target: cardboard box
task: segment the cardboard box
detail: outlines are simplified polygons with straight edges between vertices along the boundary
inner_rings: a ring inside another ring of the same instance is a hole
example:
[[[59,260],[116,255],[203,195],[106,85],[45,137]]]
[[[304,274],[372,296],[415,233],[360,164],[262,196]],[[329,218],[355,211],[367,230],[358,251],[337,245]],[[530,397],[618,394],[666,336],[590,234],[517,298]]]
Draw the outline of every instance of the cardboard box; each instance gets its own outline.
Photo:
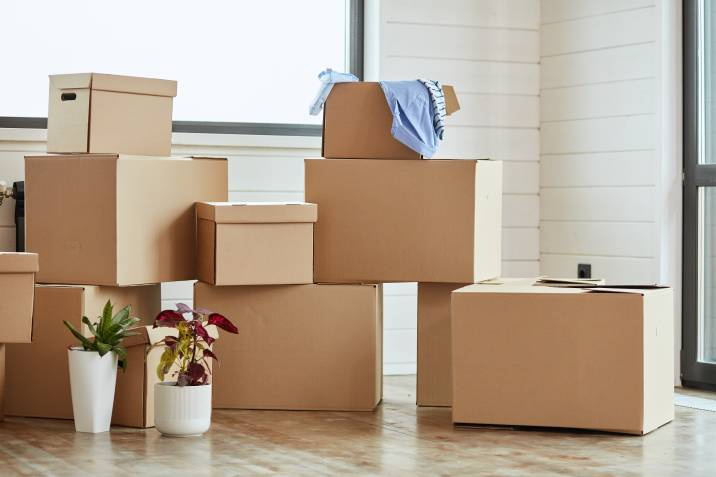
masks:
[[[384,93],[378,82],[357,82],[353,83],[339,83],[334,85],[324,107],[322,156],[328,158],[402,159],[421,159],[421,155],[394,139],[391,133],[393,118]],[[451,114],[460,108],[453,86],[443,85],[447,115]]]
[[[124,345],[127,350],[127,371],[118,371],[112,419],[112,424],[129,427],[144,428],[154,427],[154,392],[155,384],[160,382],[155,372],[163,352],[163,348],[158,347],[150,348],[168,335],[176,335],[176,330],[169,328],[153,328],[149,326],[144,326],[132,330],[139,334],[126,338]]]
[[[451,322],[451,292],[469,284],[431,283],[418,283],[417,346],[417,406],[451,407],[452,403],[452,367]],[[567,279],[542,277],[518,278],[501,278],[483,281],[482,284],[520,284],[528,286],[566,286],[603,285],[604,279]]]
[[[213,404],[215,408],[368,411],[373,410],[382,398],[382,298],[380,285],[303,285],[219,287],[197,282],[194,291],[194,305],[222,313],[236,324],[239,330],[239,335],[224,334],[214,347],[219,360],[213,371]]]
[[[306,159],[305,164],[305,195],[307,201],[318,205],[321,214],[314,230],[314,277],[316,282],[412,282],[471,283],[501,275],[501,253],[502,164],[498,161],[482,160],[427,160],[423,161]]]
[[[38,254],[30,253],[0,252],[0,343],[28,343],[32,341],[33,307],[35,282],[35,275],[38,270]]]
[[[41,265],[37,280],[42,283],[59,283],[122,286],[196,279],[195,255],[196,249],[194,204],[198,201],[225,201],[228,197],[227,160],[215,158],[167,158],[108,154],[94,155],[26,156],[26,249],[40,254]]]
[[[0,422],[4,420],[4,398],[5,376],[5,345],[0,342]]]
[[[47,144],[47,152],[70,153],[117,153],[166,156],[171,155],[172,103],[177,91],[176,81],[91,73],[50,75]]]
[[[115,313],[128,304],[132,304],[132,315],[142,318],[145,324],[152,323],[161,307],[160,285],[118,288],[112,287],[46,285],[37,285],[36,290],[32,344],[6,344],[6,375],[5,414],[14,416],[73,419],[67,352],[68,347],[77,345],[77,341],[64,326],[63,320],[69,321],[79,329],[83,328],[81,321],[83,315],[95,321],[109,298],[115,306]],[[124,381],[130,381],[135,370],[131,369],[136,363],[129,363],[128,375],[119,371],[115,407],[115,412],[119,409],[118,416],[128,416],[128,411],[122,412],[122,405],[131,408],[134,402],[125,402],[124,396],[135,398],[143,395],[144,388],[134,387],[130,393]],[[140,419],[139,413],[132,418]]]
[[[203,203],[196,203],[198,244],[197,263],[198,278],[207,283],[218,285],[308,284],[313,282],[313,225],[317,218],[317,208],[315,204],[258,202],[254,203]]]
[[[473,285],[454,291],[452,297],[453,423],[464,424],[579,428],[633,434],[645,434],[672,420],[674,416],[673,397],[673,294],[670,288],[650,286],[576,288],[504,284],[500,285]]]
[[[416,402],[418,406],[432,406],[449,407],[452,403],[451,327],[450,302],[451,292],[466,285],[450,283],[418,283],[417,331],[417,397]]]

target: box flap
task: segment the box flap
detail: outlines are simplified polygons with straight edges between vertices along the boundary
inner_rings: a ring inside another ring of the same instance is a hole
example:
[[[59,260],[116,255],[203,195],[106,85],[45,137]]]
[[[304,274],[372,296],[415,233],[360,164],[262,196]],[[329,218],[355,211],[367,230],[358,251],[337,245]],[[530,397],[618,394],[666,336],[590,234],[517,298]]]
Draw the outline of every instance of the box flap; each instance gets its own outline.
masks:
[[[79,74],[51,75],[50,79],[52,86],[58,89],[75,89],[90,88],[94,90],[121,92],[159,96],[174,97],[177,92],[177,82],[172,80],[126,76],[96,73],[83,73]]]
[[[80,73],[78,74],[68,74],[50,75],[49,77],[50,83],[53,88],[61,90],[66,89],[86,89],[90,88],[92,80],[92,73]]]
[[[617,285],[586,287],[585,290],[590,292],[607,293],[617,293],[638,294],[643,295],[671,288],[670,287],[661,285],[652,284],[650,285]]]
[[[587,289],[582,287],[548,286],[537,286],[524,281],[518,281],[498,283],[492,282],[472,284],[453,291],[453,293],[512,293],[535,294],[559,294],[586,293]]]
[[[39,259],[38,254],[34,253],[14,252],[0,252],[0,273],[33,273],[39,271]]]
[[[445,102],[446,110],[446,114],[449,115],[459,110],[460,108],[459,102],[453,86],[447,85],[443,85],[443,91]]]
[[[198,202],[196,206],[197,218],[211,220],[217,223],[282,223],[317,222],[317,205],[312,203],[296,202]]]
[[[191,156],[187,156],[188,159],[203,160],[227,160],[227,158],[226,157],[218,156],[201,156],[193,155]]]
[[[580,286],[605,285],[605,279],[590,279],[568,278],[561,278],[541,277],[536,281],[535,285],[552,286]]]

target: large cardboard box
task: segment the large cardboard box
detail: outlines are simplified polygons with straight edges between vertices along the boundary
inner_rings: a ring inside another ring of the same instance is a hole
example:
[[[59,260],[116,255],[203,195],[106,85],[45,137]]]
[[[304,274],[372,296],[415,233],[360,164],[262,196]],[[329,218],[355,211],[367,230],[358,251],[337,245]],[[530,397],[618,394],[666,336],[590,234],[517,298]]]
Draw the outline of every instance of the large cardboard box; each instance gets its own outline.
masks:
[[[194,204],[198,201],[225,201],[228,197],[227,160],[217,158],[167,158],[110,154],[88,155],[26,156],[26,250],[39,253],[41,262],[37,282],[121,286],[196,279],[195,255],[196,249]]]
[[[500,275],[501,248],[502,165],[499,161],[483,160],[425,160],[417,161],[356,159],[352,160],[306,159],[305,164],[305,193],[307,201],[318,205],[321,214],[314,231],[314,278],[316,282],[413,282],[472,283]]]
[[[32,323],[35,282],[35,275],[38,270],[38,254],[31,253],[0,252],[0,343],[28,343],[32,341]]]
[[[248,203],[210,203],[196,203],[198,244],[197,262],[198,278],[207,283],[219,285],[307,284],[313,282],[313,225],[317,219],[317,208],[315,204],[262,202]]]
[[[0,421],[4,420],[4,397],[5,375],[5,345],[0,342]]]
[[[643,287],[585,288],[516,285],[507,283],[500,285],[471,285],[452,292],[453,423],[465,424],[580,428],[634,434],[646,434],[673,419],[673,294],[670,288],[647,286]]]
[[[239,335],[224,334],[214,347],[219,360],[213,371],[213,404],[215,408],[370,411],[382,400],[382,298],[380,285],[300,285],[219,287],[197,282],[194,291],[195,305],[224,314],[238,326]]]
[[[31,344],[6,344],[6,361],[5,414],[15,416],[72,419],[73,415],[71,399],[67,351],[68,347],[77,345],[77,341],[64,326],[63,320],[69,321],[79,329],[84,329],[81,320],[83,315],[94,321],[100,315],[107,300],[111,300],[115,307],[115,313],[128,304],[132,304],[132,315],[140,317],[145,325],[153,321],[161,306],[160,285],[117,288],[112,287],[46,285],[37,285],[35,299],[33,340]],[[130,392],[127,388],[137,368],[145,368],[133,358],[126,375],[119,370],[114,412],[127,419],[130,412],[121,410],[125,406],[133,410],[132,419],[136,421],[142,419],[134,404],[144,392],[144,388],[135,385]]]
[[[378,82],[357,82],[353,83],[339,83],[334,85],[324,107],[322,156],[328,158],[402,159],[420,159],[421,155],[394,139],[391,133],[393,118],[384,93]],[[446,105],[446,112],[449,116],[460,108],[453,86],[443,85]]]
[[[450,304],[451,292],[466,285],[450,283],[418,283],[417,332],[417,406],[432,406],[449,407],[452,403],[451,326]]]
[[[171,152],[172,111],[173,99],[178,89],[175,81],[93,73],[50,75],[47,144],[47,152],[70,153],[123,153],[127,154],[168,156]]]

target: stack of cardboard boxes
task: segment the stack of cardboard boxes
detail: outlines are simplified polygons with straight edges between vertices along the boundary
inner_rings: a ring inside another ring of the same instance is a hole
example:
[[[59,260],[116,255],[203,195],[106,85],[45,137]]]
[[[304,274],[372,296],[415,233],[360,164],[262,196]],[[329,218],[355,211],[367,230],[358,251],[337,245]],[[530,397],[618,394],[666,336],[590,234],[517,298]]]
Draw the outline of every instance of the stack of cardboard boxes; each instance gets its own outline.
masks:
[[[323,159],[306,159],[306,199],[319,205],[320,219],[316,226],[315,279],[319,282],[418,282],[418,378],[417,401],[419,405],[450,405],[450,292],[463,285],[501,276],[501,236],[502,164],[497,160],[426,160],[394,139],[391,134],[392,115],[387,106],[382,89],[378,83],[348,83],[335,85],[325,105],[323,144]],[[460,108],[453,87],[444,86],[447,113],[451,114]]]
[[[61,323],[65,319],[80,329],[82,315],[95,319],[108,299],[115,303],[115,312],[130,303],[134,314],[148,326],[161,307],[160,282],[195,279],[195,256],[194,205],[196,201],[228,199],[227,164],[225,158],[170,158],[172,106],[177,82],[99,74],[56,75],[50,78],[48,133],[48,155],[26,157],[26,249],[40,256],[31,344],[7,345],[5,411],[7,415],[72,419],[72,411],[66,348],[77,343]],[[154,370],[144,356],[146,344],[161,338],[149,327],[130,342],[128,372],[119,373],[113,418],[115,424],[140,427],[151,426]]]
[[[382,398],[382,282],[418,282],[418,406],[452,406],[455,424],[572,427],[643,434],[673,419],[673,297],[669,287],[605,287],[599,283],[501,278],[502,163],[490,160],[426,160],[391,137],[392,116],[379,83],[335,84],[324,108],[323,159],[305,159],[305,203],[227,203],[227,165],[224,159],[165,157],[170,151],[172,98],[177,90],[175,82],[92,74],[51,77],[48,150],[59,154],[26,158],[27,249],[41,255],[32,331],[26,326],[13,336],[0,329],[0,343],[33,342],[7,345],[6,411],[9,415],[72,418],[66,350],[74,342],[62,325],[63,318],[79,326],[82,315],[97,315],[107,298],[121,306],[130,302],[147,325],[160,308],[160,282],[199,278],[194,289],[194,306],[223,313],[237,324],[241,333],[221,338],[214,347],[221,360],[213,369],[213,403],[216,408],[373,411]],[[165,334],[146,326],[129,341],[129,371],[118,376],[113,423],[144,428],[153,425],[153,393],[158,350],[145,352]],[[37,272],[37,261],[5,263],[0,254],[0,281],[8,271],[16,284]],[[460,108],[452,86],[444,87],[448,115]]]
[[[380,402],[382,391],[382,309],[380,284],[323,285],[314,283],[313,272],[314,225],[321,211],[314,203],[198,203],[197,207],[198,255],[199,282],[195,285],[195,306],[221,312],[235,321],[240,331],[238,335],[225,336],[213,346],[221,361],[213,369],[213,403],[216,408],[370,411]]]

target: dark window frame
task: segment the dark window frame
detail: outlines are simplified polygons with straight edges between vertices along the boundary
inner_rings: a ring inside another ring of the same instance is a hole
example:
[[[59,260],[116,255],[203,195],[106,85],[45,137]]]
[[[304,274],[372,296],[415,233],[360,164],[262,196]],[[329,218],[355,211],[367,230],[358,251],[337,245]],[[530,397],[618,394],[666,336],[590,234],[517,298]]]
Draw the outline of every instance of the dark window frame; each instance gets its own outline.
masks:
[[[228,122],[192,121],[172,121],[172,131],[178,133],[224,134],[247,135],[296,136],[321,137],[323,126],[310,124],[271,123]],[[348,12],[349,16],[348,27],[348,55],[349,71],[361,79],[363,78],[364,56],[363,48],[364,34],[364,0],[348,0]],[[47,129],[47,117],[22,117],[0,116],[0,128],[37,129]]]
[[[700,35],[699,0],[683,0],[683,163],[684,177],[683,200],[683,247],[682,256],[683,270],[681,374],[682,385],[692,387],[716,390],[716,364],[700,362],[698,358],[699,342],[699,305],[698,301],[699,285],[698,275],[699,271],[699,187],[716,187],[716,164],[699,164],[699,152],[700,130],[699,117],[702,106],[699,95],[700,79],[699,63]]]

